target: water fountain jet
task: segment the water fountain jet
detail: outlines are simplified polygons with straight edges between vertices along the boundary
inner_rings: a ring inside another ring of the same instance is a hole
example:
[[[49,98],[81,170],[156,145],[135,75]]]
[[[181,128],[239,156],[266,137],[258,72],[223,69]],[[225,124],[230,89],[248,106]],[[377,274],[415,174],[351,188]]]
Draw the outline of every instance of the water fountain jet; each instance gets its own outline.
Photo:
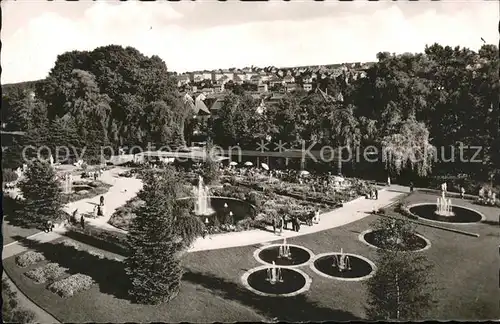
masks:
[[[436,209],[435,214],[441,216],[450,217],[455,215],[455,214],[452,210],[452,204],[451,199],[446,199],[445,194],[445,192],[443,192],[442,197],[438,197],[437,200]]]
[[[340,254],[334,255],[334,261],[332,266],[338,268],[339,272],[342,272],[347,270],[351,270],[351,267],[349,257],[347,254],[344,254],[343,249],[341,249]]]
[[[281,270],[281,268],[276,266],[274,261],[273,260],[272,266],[267,269],[267,281],[271,284],[273,285],[277,283],[277,282],[282,283],[283,281]]]
[[[281,258],[285,258],[289,259],[291,258],[291,254],[289,245],[287,243],[286,238],[284,238],[282,245],[279,246],[279,250],[278,257]]]
[[[204,186],[203,179],[201,175],[199,177],[198,187],[194,187],[194,193],[196,198],[197,198],[195,206],[195,214],[201,216],[206,216],[213,215],[215,212],[210,206],[209,190],[208,186]]]

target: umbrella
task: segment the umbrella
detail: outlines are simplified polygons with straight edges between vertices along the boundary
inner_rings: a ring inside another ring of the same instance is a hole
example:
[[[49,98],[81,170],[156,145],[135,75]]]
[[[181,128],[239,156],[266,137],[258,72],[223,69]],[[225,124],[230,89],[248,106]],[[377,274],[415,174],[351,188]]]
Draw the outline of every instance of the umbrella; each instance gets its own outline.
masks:
[[[252,162],[248,161],[243,164],[246,166],[251,166],[254,164]]]
[[[238,165],[238,163],[234,161],[233,161],[229,163],[230,166],[234,166]]]
[[[300,170],[300,175],[308,175],[311,173],[307,172],[309,171],[303,170],[301,172]]]
[[[269,166],[265,163],[261,163],[262,168],[266,170],[269,170]]]

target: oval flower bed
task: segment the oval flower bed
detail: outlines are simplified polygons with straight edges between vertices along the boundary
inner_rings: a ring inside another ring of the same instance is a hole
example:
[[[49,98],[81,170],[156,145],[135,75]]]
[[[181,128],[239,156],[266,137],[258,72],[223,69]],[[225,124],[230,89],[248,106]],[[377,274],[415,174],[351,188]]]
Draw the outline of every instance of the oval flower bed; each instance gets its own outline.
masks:
[[[70,297],[79,292],[90,289],[94,283],[93,279],[89,276],[81,274],[74,274],[69,277],[55,282],[49,285],[47,288],[61,297],[66,298]]]
[[[24,268],[35,264],[41,261],[44,261],[45,259],[44,255],[38,252],[30,251],[16,257],[16,264],[19,266]]]
[[[68,269],[61,267],[56,263],[50,263],[44,266],[36,268],[25,273],[24,275],[39,284],[47,282],[52,282],[65,274]]]

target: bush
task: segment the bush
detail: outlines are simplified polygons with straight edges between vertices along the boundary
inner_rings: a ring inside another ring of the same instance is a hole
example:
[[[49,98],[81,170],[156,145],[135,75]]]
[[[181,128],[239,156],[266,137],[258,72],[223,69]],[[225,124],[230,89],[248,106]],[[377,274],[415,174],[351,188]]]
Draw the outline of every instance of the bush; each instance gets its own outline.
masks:
[[[103,259],[105,258],[104,254],[101,253],[93,250],[88,250],[87,253],[94,256],[98,257],[99,259]]]
[[[16,172],[15,172],[11,169],[4,169],[3,172],[3,182],[6,183],[13,182],[17,180],[18,178],[18,176]]]
[[[74,248],[74,249],[78,250],[80,249],[80,245],[77,243],[71,240],[67,239],[61,242],[61,244],[65,246]]]
[[[38,252],[30,251],[27,252],[21,255],[17,256],[15,260],[17,265],[24,268],[37,263],[41,261],[44,261],[45,259],[44,255]]]
[[[56,263],[50,263],[44,266],[34,269],[25,273],[25,276],[31,279],[37,283],[53,282],[55,280],[65,274],[68,269],[61,267]]]
[[[48,288],[51,291],[64,298],[70,297],[79,292],[90,289],[94,283],[93,279],[89,276],[81,274],[75,274],[67,278],[60,280],[49,285]]]

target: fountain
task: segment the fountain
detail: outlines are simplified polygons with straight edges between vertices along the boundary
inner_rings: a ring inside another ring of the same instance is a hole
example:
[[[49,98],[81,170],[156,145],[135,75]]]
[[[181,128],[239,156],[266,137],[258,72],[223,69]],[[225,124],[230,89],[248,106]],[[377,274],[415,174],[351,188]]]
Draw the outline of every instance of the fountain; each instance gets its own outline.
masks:
[[[271,284],[273,285],[277,283],[278,282],[282,283],[284,281],[283,280],[280,267],[276,267],[275,263],[273,260],[272,266],[267,269],[267,281]]]
[[[198,188],[194,187],[195,197],[197,198],[195,208],[195,215],[206,216],[212,215],[216,212],[210,207],[210,199],[208,194],[209,188],[203,184],[203,179],[200,175],[199,177]]]
[[[289,259],[291,258],[291,254],[289,245],[287,243],[286,238],[284,238],[283,243],[283,244],[279,246],[279,251],[278,258],[284,258]]]
[[[442,196],[437,198],[437,207],[435,213],[440,216],[450,217],[455,215],[453,211],[452,210],[452,204],[451,199],[446,199],[444,190]]]
[[[351,270],[351,266],[349,256],[343,253],[343,249],[341,249],[340,254],[338,254],[334,255],[333,262],[333,267],[338,269],[339,272],[342,272],[346,270]]]

